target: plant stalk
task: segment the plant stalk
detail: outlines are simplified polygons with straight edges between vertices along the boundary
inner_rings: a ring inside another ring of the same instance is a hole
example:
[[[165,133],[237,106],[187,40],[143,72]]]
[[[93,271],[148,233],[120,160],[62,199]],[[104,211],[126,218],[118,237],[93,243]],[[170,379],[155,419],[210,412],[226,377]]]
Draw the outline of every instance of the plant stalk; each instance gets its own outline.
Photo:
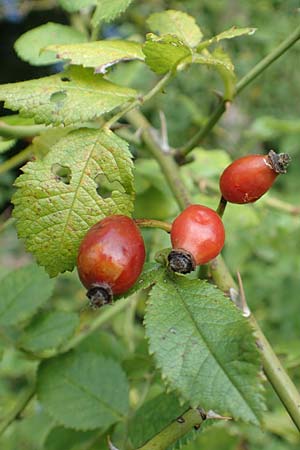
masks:
[[[300,25],[277,47],[264,58],[256,65],[237,83],[234,95],[234,98],[243,91],[245,87],[249,85],[253,81],[271,65],[275,61],[297,42],[300,38]],[[208,119],[204,126],[183,146],[178,150],[177,157],[179,159],[184,159],[195,146],[199,145],[212,129],[226,110],[226,103],[223,99],[220,104]]]
[[[265,373],[282,403],[300,432],[300,395],[292,381],[282,366],[259,326],[251,314],[249,319],[256,335],[258,339],[257,344],[261,351],[263,367]],[[159,148],[158,144],[149,131],[149,124],[145,117],[138,111],[131,112],[127,117],[130,123],[139,128],[145,126],[142,136],[153,156],[157,160],[176,199],[180,208],[186,207],[190,202],[189,194],[180,176],[178,167],[171,156],[165,153]],[[211,275],[216,285],[223,291],[229,295],[233,288],[238,294],[239,290],[221,254],[210,263]]]
[[[127,113],[126,116],[127,120],[136,128],[142,130],[142,138],[154,157],[158,162],[164,174],[180,208],[184,209],[191,203],[190,201],[189,194],[180,176],[177,165],[171,154],[162,151],[157,141],[153,132],[153,129],[143,114],[136,110],[134,110]]]
[[[0,174],[1,174],[10,170],[20,165],[28,159],[33,153],[33,147],[30,145],[11,158],[4,162],[0,165]]]
[[[19,126],[15,126],[6,124],[3,120],[2,122],[0,117],[0,136],[7,138],[18,138],[18,139],[22,138],[31,137],[38,135],[47,128],[45,125],[37,125]]]
[[[174,421],[163,430],[151,439],[138,450],[164,450],[169,447],[186,434],[194,427],[198,429],[206,418],[202,417],[199,411],[194,409],[190,409],[184,414],[179,418]]]
[[[145,228],[158,228],[163,230],[169,233],[171,230],[171,224],[168,223],[163,221],[152,219],[134,219],[135,223],[140,227]]]

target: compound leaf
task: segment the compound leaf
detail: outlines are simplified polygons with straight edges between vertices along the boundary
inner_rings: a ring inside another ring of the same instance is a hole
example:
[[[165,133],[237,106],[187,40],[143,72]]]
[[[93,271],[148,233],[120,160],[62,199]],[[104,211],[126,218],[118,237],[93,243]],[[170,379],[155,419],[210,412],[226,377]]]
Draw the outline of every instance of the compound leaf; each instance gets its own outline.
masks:
[[[73,269],[76,260],[79,244],[87,230],[94,224],[105,216],[113,214],[128,214],[132,211],[134,194],[131,156],[129,152],[127,143],[110,131],[90,129],[81,129],[72,132],[57,142],[43,159],[28,163],[23,169],[24,173],[16,181],[17,191],[12,199],[15,205],[14,215],[17,219],[17,228],[19,237],[24,239],[27,249],[35,255],[38,262],[45,267],[50,276],[54,276],[61,272]]]
[[[144,60],[144,55],[142,51],[141,44],[132,41],[118,40],[103,40],[105,41],[88,42],[88,43],[68,45],[52,45],[46,48],[47,52],[49,50],[56,53],[57,59],[69,60],[71,64],[80,65],[84,67],[91,67],[95,69],[95,73],[105,73],[109,67],[123,61],[136,60],[134,59]]]
[[[38,370],[37,392],[39,400],[47,412],[61,425],[79,430],[106,429],[113,424],[125,418],[129,408],[129,401],[128,397],[129,391],[127,379],[119,364],[94,353],[73,352],[43,362]]]
[[[166,35],[160,38],[152,34],[147,34],[147,40],[143,47],[143,51],[146,57],[145,60],[146,64],[155,72],[159,74],[163,74],[171,70],[175,70],[178,65],[185,60],[191,58],[191,50],[181,41],[176,36]]]
[[[40,315],[34,319],[32,323],[25,329],[23,334],[20,339],[20,345],[27,350],[33,352],[41,352],[41,351],[53,349],[59,346],[72,336],[79,322],[79,319],[77,314],[73,312],[59,311],[52,311]]]
[[[201,405],[205,410],[212,409],[228,416],[258,424],[264,407],[261,382],[259,378],[260,364],[259,354],[250,325],[237,308],[215,287],[199,280],[189,280],[184,277],[165,274],[164,278],[153,287],[149,299],[145,318],[146,330],[150,343],[150,350],[154,355],[165,379],[174,388],[194,407]]]
[[[172,10],[168,10],[163,12],[153,14],[148,18],[147,23],[150,28],[152,32],[157,34],[162,35],[168,34],[175,35],[188,46],[193,47],[197,46],[201,40],[202,36],[202,32],[196,23],[194,18],[185,13],[181,11]]]
[[[106,80],[100,75],[94,75],[92,70],[74,66],[62,73],[38,79],[10,84],[5,84],[0,86],[0,100],[5,100],[5,107],[15,110],[19,110],[21,114],[27,117],[33,117],[37,123],[55,124],[58,125],[62,124],[67,125],[74,123],[92,120],[110,111],[132,99],[137,95],[135,90],[116,85]]]
[[[50,279],[43,269],[34,264],[19,268],[8,274],[1,279],[0,308],[0,324],[4,326],[9,325],[15,325],[33,316],[40,307],[45,304],[52,294],[54,287],[54,281]]]
[[[52,64],[57,62],[56,55],[52,52],[41,52],[42,49],[52,44],[73,44],[86,41],[86,36],[82,33],[69,26],[50,22],[46,23],[23,34],[15,43],[14,47],[16,52],[21,59],[30,63],[31,64],[36,66]]]

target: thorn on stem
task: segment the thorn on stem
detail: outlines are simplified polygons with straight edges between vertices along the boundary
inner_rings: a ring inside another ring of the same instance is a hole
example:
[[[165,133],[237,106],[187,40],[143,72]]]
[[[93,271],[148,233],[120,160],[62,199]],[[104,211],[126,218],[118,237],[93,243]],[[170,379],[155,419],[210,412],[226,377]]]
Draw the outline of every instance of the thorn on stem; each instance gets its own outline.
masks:
[[[249,317],[251,314],[251,312],[249,308],[247,303],[244,289],[241,276],[239,271],[237,271],[237,275],[239,287],[240,294],[239,297],[239,306],[243,313],[244,318],[245,317]]]

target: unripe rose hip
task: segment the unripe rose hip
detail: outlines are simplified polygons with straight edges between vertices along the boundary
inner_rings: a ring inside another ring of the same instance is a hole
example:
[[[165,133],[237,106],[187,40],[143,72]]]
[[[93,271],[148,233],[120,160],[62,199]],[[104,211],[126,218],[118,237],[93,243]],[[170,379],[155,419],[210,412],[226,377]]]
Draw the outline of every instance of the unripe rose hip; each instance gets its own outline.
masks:
[[[171,240],[173,249],[170,253],[168,257],[170,267],[173,271],[181,273],[188,273],[194,270],[196,265],[205,264],[217,256],[221,251],[223,247],[225,239],[225,230],[221,219],[216,212],[209,208],[204,206],[195,204],[189,206],[174,220],[171,230]]]
[[[249,155],[236,160],[225,169],[220,178],[220,188],[222,195],[228,202],[241,204],[254,202],[267,192],[272,185],[278,175],[282,173],[286,173],[286,171],[290,158],[287,154],[277,154],[271,150],[268,155]]]
[[[95,224],[86,234],[81,243],[79,250],[77,262],[78,273],[81,281],[88,290],[87,295],[90,300],[91,306],[96,307],[112,302],[113,294],[121,294],[127,291],[135,282],[141,273],[145,259],[145,249],[144,242],[138,227],[132,219],[126,216],[120,215],[112,215]]]

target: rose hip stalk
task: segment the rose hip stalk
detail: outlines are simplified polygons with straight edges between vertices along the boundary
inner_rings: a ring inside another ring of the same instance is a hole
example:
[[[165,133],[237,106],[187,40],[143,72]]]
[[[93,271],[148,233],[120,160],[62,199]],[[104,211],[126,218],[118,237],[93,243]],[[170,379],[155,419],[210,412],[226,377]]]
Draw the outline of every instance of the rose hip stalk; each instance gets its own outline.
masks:
[[[135,282],[141,273],[145,259],[145,249],[144,242],[138,227],[132,219],[126,216],[120,215],[112,215],[95,224],[87,233],[83,239],[80,246],[77,262],[78,273],[81,281],[88,290],[87,295],[90,300],[91,307],[98,307],[111,302],[114,294],[121,294],[127,291]]]
[[[278,175],[286,172],[287,167],[290,161],[290,157],[286,154],[277,154],[272,150],[266,155],[251,155],[240,158],[236,160],[225,169],[220,178],[220,188],[222,195],[228,202],[240,204],[254,202],[267,192],[272,185]]]
[[[174,221],[171,230],[171,240],[173,249],[168,256],[169,266],[173,271],[181,273],[188,273],[194,270],[197,265],[204,264],[208,262],[219,254],[223,247],[225,239],[225,233],[222,221],[217,213],[210,208],[200,205],[189,205]]]

